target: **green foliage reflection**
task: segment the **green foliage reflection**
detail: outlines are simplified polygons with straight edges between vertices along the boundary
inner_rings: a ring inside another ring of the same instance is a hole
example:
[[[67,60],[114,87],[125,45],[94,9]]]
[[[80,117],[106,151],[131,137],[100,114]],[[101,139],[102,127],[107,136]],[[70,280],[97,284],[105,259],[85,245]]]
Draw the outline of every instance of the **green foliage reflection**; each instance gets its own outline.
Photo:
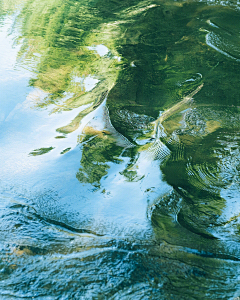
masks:
[[[89,183],[98,188],[100,188],[100,182],[102,178],[108,174],[108,170],[110,167],[109,162],[119,163],[121,161],[117,157],[119,156],[122,150],[120,147],[116,147],[116,145],[114,141],[111,137],[104,133],[98,133],[96,131],[97,135],[87,134],[82,141],[83,145],[83,152],[81,160],[81,166],[79,170],[76,175],[77,179],[81,182],[85,183]],[[91,128],[88,128],[89,131],[92,131]]]

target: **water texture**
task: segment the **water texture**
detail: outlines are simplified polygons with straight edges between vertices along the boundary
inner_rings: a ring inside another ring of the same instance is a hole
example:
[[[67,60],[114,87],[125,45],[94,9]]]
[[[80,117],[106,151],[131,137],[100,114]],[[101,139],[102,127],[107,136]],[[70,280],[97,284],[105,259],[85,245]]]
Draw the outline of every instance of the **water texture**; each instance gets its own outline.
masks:
[[[236,1],[177,1],[55,0],[0,0],[0,258],[0,299],[84,300],[97,299],[157,299],[238,299],[240,295],[240,172],[240,21],[240,3]]]

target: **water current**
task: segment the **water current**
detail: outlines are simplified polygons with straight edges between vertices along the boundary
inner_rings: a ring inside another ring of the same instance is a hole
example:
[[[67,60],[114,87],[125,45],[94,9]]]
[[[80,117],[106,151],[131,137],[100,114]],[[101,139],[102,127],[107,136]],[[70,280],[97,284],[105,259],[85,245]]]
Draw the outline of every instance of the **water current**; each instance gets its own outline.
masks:
[[[78,300],[103,299],[129,300],[164,299],[240,299],[240,66],[240,1],[106,0],[0,0],[0,246],[0,299]]]

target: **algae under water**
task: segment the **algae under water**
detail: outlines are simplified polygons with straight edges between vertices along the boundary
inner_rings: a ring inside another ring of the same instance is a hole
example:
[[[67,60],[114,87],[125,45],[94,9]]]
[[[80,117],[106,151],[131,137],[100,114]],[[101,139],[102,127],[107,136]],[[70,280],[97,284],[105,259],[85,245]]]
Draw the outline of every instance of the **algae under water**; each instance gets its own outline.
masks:
[[[240,149],[240,71],[240,3],[233,1],[101,0],[0,0],[0,232],[0,299],[155,299],[238,299],[240,295]]]

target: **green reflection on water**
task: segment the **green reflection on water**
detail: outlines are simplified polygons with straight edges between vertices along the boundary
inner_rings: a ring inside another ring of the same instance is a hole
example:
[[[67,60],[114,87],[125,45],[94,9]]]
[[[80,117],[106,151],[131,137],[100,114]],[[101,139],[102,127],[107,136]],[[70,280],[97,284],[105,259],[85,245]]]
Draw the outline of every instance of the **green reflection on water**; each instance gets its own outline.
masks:
[[[52,147],[48,147],[50,148],[44,148],[36,149],[33,151],[28,154],[34,156],[41,155],[42,155],[49,152],[55,148]]]
[[[106,163],[111,162],[118,163],[122,161],[117,158],[120,154],[122,150],[120,147],[116,147],[115,143],[114,143],[113,139],[109,138],[104,132],[95,132],[95,135],[87,134],[83,141],[84,145],[83,148],[83,152],[81,160],[81,166],[79,170],[76,175],[78,180],[84,183],[89,183],[96,187],[100,187],[100,181],[102,177],[108,174],[109,165]],[[91,132],[91,127],[86,129]]]

